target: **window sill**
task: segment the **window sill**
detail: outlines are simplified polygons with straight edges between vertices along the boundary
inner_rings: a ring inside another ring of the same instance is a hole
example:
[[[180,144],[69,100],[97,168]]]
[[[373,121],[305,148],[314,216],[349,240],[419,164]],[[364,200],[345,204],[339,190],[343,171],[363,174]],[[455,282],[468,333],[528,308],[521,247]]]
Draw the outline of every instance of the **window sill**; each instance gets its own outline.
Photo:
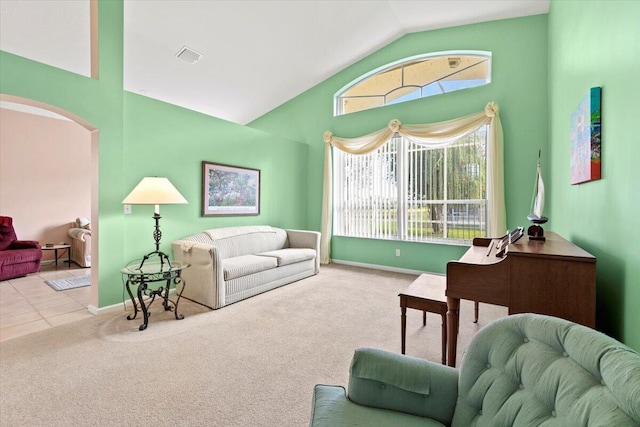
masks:
[[[469,240],[445,239],[421,240],[406,240],[394,238],[374,237],[359,237],[355,236],[343,235],[334,234],[333,237],[342,238],[356,239],[371,240],[392,241],[400,243],[407,243],[430,244],[438,245],[455,246],[471,246],[473,241]]]

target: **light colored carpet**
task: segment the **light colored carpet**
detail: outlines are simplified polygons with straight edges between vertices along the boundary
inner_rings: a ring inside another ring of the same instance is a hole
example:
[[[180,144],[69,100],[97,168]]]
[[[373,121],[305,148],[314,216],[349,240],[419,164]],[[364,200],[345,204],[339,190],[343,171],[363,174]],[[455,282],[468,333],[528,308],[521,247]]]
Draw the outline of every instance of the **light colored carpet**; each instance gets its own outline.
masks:
[[[82,287],[90,286],[91,282],[91,275],[80,275],[78,276],[71,276],[66,278],[60,279],[56,279],[46,280],[45,283],[55,290],[60,291]]]
[[[258,426],[308,426],[313,386],[317,383],[347,385],[349,361],[356,347],[373,347],[400,352],[400,313],[398,293],[405,289],[416,276],[334,265],[321,267],[321,274],[214,311],[182,299],[179,306],[186,319],[177,320],[156,301],[147,331],[138,331],[140,319],[127,321],[125,312],[103,314],[91,319],[0,342],[0,425],[5,426]],[[407,354],[440,362],[440,317],[429,314],[426,327],[422,327],[422,313],[408,309]],[[480,304],[480,324],[472,324],[473,308],[472,302],[462,301],[458,362],[472,335],[489,321],[507,314],[506,308]]]

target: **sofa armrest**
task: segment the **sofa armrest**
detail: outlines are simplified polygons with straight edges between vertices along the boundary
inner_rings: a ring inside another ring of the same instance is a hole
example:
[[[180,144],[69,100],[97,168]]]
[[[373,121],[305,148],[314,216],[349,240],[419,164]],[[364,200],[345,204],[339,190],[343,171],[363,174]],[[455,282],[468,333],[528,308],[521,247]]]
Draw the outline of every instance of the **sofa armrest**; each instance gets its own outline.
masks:
[[[347,398],[344,387],[318,384],[314,388],[311,416],[309,426],[314,427],[361,426],[371,427],[410,426],[441,426],[441,424],[424,418],[404,413],[378,409],[356,404]]]
[[[316,251],[315,266],[315,274],[319,273],[320,259],[320,239],[321,233],[315,231],[299,230],[294,230],[286,229],[290,248],[308,248]]]
[[[185,282],[185,287],[182,295],[206,306],[215,309],[222,307],[226,304],[225,300],[226,298],[221,254],[215,246],[211,245],[182,240],[171,242],[175,260],[181,262],[190,264],[190,267],[186,269],[182,272],[182,277]]]
[[[381,350],[364,348],[356,350],[351,364],[348,391],[348,399],[361,405],[400,412],[434,419],[449,426],[455,409],[458,391],[458,371],[453,368],[424,360]]]
[[[18,249],[40,249],[41,247],[40,243],[38,241],[26,240],[16,240],[11,243],[7,249],[15,250]]]
[[[91,230],[89,230],[81,228],[70,228],[67,233],[71,238],[79,240],[83,242],[87,241],[88,240],[86,239],[91,237]]]
[[[349,410],[349,403],[346,397],[346,393],[344,388],[340,386],[336,386],[317,384],[314,388],[312,403],[312,410],[309,427],[333,427],[340,424],[339,421],[346,417]]]

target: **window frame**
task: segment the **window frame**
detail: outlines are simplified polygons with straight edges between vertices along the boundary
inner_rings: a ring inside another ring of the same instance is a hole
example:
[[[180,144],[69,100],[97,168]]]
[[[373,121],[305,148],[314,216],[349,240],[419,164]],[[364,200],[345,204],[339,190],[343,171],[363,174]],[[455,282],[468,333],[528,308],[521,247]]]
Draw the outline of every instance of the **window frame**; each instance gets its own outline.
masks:
[[[394,237],[390,232],[387,236],[373,235],[362,235],[345,233],[343,206],[343,193],[345,182],[345,156],[349,154],[334,147],[332,155],[333,173],[332,234],[337,237],[364,238],[405,242],[458,245],[469,245],[474,237],[486,237],[488,232],[488,207],[490,203],[488,189],[490,176],[489,171],[489,160],[487,150],[489,139],[490,125],[485,125],[460,139],[462,139],[481,131],[484,132],[485,151],[483,156],[485,172],[483,187],[484,199],[450,199],[447,188],[448,180],[448,168],[445,163],[443,170],[443,199],[421,200],[422,204],[442,204],[442,217],[437,221],[442,228],[444,237],[425,236],[421,237],[410,236],[408,232],[411,219],[409,213],[416,201],[411,199],[407,193],[410,186],[408,165],[411,151],[416,149],[409,139],[397,135],[384,145],[390,144],[397,138],[395,153],[395,170],[396,199],[395,220],[396,229]],[[483,211],[479,224],[481,233],[468,239],[451,238],[447,235],[449,223],[447,205],[460,205],[462,201],[465,205],[481,204]],[[449,154],[449,150],[454,148],[459,140],[445,147],[424,148],[425,151],[444,149],[443,157],[446,163]]]
[[[420,90],[420,96],[419,98],[387,103],[385,98],[388,94],[381,94],[375,95],[383,98],[383,104],[379,106],[364,109],[351,112],[342,112],[343,108],[340,99],[344,93],[366,80],[376,75],[402,65],[441,57],[460,56],[474,56],[487,58],[487,76],[486,81],[483,85],[490,84],[492,80],[492,52],[488,51],[472,50],[453,50],[449,51],[445,51],[425,53],[408,57],[383,65],[364,74],[353,80],[338,90],[333,96],[334,117],[345,115],[353,113],[400,103],[412,100],[426,98],[437,94],[423,96],[423,91],[426,86],[412,85],[403,85],[392,90],[388,93],[407,87],[414,87]],[[429,86],[440,81],[438,80],[429,84]],[[444,91],[441,93],[449,93],[455,91]],[[460,90],[467,88],[455,89]]]

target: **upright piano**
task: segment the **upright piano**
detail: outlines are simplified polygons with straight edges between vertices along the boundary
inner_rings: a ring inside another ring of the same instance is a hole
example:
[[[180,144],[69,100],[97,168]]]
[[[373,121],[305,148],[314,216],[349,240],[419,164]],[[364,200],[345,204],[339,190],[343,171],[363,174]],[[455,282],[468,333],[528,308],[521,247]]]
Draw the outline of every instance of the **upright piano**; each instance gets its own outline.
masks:
[[[530,240],[526,235],[512,244],[501,239],[476,238],[468,251],[457,261],[447,263],[447,289],[448,364],[455,367],[459,322],[459,301],[464,299],[508,307],[508,314],[529,312],[555,316],[595,328],[596,258],[584,250],[552,232],[546,232],[546,240]]]

